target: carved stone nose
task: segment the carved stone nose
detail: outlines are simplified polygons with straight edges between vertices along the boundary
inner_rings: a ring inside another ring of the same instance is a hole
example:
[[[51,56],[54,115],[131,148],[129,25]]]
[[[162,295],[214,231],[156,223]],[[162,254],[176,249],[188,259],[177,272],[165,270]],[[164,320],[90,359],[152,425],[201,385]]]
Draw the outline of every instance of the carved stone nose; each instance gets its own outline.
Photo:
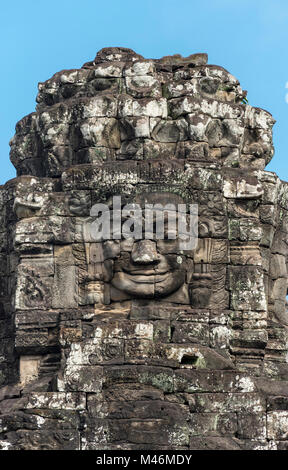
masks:
[[[133,246],[131,255],[132,261],[136,264],[149,264],[159,262],[159,260],[156,248],[156,243],[150,240],[142,240],[138,242],[135,242]]]

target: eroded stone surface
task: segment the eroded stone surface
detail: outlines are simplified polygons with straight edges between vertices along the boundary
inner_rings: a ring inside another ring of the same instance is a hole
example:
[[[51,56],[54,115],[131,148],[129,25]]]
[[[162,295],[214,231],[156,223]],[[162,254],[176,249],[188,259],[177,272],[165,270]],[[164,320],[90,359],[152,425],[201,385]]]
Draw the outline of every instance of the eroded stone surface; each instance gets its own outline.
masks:
[[[177,55],[160,59],[147,59],[126,48],[105,48],[79,70],[63,70],[39,86],[36,112],[24,117],[16,126],[16,133],[11,142],[11,159],[19,175],[0,188],[1,223],[0,238],[0,449],[287,449],[288,396],[287,377],[287,333],[288,319],[285,302],[287,290],[288,186],[274,174],[263,170],[273,156],[272,133],[273,119],[269,112],[248,105],[238,80],[221,67],[207,64],[207,54],[194,54],[186,58]],[[91,236],[91,206],[97,203],[112,204],[112,197],[121,195],[126,203],[198,204],[198,246],[189,250],[182,250],[178,240],[146,238],[97,241]]]

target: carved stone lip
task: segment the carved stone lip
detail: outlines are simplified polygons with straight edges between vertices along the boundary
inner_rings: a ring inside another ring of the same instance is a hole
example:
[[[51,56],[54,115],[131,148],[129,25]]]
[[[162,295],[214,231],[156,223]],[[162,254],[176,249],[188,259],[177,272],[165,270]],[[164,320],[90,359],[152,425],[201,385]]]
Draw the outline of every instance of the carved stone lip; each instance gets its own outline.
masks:
[[[163,270],[158,269],[154,268],[147,269],[131,270],[127,268],[123,268],[123,272],[127,273],[128,275],[135,276],[148,276],[163,275],[167,273],[168,271],[167,269]]]
[[[166,280],[168,276],[172,274],[169,272],[158,274],[154,272],[154,274],[141,274],[143,275],[137,274],[138,275],[131,274],[126,272],[125,274],[129,279],[135,283],[144,284],[153,284],[162,282]]]

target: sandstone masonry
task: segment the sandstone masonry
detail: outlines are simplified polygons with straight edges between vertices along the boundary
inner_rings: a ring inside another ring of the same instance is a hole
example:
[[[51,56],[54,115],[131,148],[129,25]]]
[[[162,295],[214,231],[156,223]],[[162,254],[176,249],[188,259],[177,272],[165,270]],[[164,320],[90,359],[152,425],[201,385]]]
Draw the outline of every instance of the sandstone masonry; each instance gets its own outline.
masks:
[[[288,315],[286,309],[288,238],[288,184],[264,169],[273,156],[272,127],[275,121],[269,112],[250,106],[237,79],[221,67],[207,64],[207,54],[194,54],[186,58],[177,55],[150,60],[124,48],[105,48],[80,69],[61,71],[39,86],[36,111],[17,122],[15,135],[11,142],[11,159],[17,170],[17,177],[0,187],[0,449],[288,449],[288,387],[287,340]],[[177,240],[109,240],[95,243],[86,229],[91,220],[90,209],[95,202],[111,205],[114,195],[121,195],[123,204],[172,201],[199,205],[199,240],[196,250],[180,251]]]

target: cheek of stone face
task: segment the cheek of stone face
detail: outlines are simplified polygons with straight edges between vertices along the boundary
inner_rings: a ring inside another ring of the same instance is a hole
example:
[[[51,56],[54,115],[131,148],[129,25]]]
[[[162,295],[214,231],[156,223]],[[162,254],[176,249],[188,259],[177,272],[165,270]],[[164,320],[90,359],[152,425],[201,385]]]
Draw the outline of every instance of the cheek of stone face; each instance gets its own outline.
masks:
[[[179,253],[179,241],[178,239],[174,240],[168,239],[165,239],[161,240],[157,240],[157,251],[161,254],[165,255],[166,254],[175,254]]]
[[[114,272],[118,272],[129,267],[131,260],[131,253],[123,251],[121,251],[119,256],[115,259],[114,264]]]
[[[185,280],[186,273],[182,270],[178,270],[178,271],[173,273],[173,272],[169,273],[168,275],[163,281],[155,283],[155,296],[157,297],[166,296],[173,293],[180,288],[183,284]]]
[[[165,257],[166,260],[168,264],[169,268],[172,272],[180,270],[185,272],[187,263],[185,254],[180,253],[176,253],[178,254],[167,254]]]

